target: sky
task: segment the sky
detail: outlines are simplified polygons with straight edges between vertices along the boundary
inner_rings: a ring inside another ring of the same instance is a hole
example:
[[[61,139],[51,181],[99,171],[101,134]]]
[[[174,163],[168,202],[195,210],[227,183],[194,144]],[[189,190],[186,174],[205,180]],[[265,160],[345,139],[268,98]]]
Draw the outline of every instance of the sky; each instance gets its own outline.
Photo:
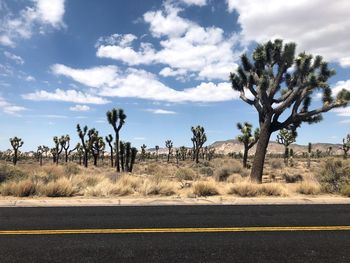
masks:
[[[273,0],[135,0],[121,1],[99,0],[0,0],[0,150],[10,149],[9,138],[15,136],[21,137],[24,142],[23,150],[35,150],[38,145],[53,146],[52,136],[70,134],[73,144],[78,142],[76,127],[78,123],[99,130],[103,137],[114,132],[106,120],[106,112],[115,107],[124,109],[127,116],[126,123],[121,132],[121,139],[138,147],[144,143],[150,148],[156,145],[163,147],[165,140],[172,139],[174,146],[191,145],[191,126],[202,125],[207,132],[208,144],[221,140],[233,139],[238,135],[237,122],[249,121],[257,128],[257,114],[253,108],[239,99],[239,94],[232,89],[228,79],[229,73],[237,70],[241,53],[250,54],[257,44],[278,38],[297,43],[297,51],[323,56],[338,73],[330,81],[334,95],[343,88],[350,90],[350,15],[350,1],[304,0],[285,1]],[[297,143],[320,142],[340,143],[349,131],[350,121],[350,106],[324,114],[324,119],[321,123],[312,125],[304,124],[298,131]],[[316,91],[312,98],[316,106],[321,97]],[[270,138],[275,141],[276,133]]]

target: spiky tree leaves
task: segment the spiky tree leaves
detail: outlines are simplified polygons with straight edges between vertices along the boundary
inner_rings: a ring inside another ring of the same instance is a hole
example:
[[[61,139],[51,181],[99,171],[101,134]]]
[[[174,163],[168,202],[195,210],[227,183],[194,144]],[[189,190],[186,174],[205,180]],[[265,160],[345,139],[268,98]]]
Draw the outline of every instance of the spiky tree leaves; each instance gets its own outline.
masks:
[[[249,149],[250,149],[255,145],[259,138],[259,128],[255,129],[254,134],[253,131],[252,124],[248,123],[249,122],[244,122],[243,124],[239,123],[237,123],[237,128],[240,130],[241,134],[237,136],[238,141],[240,141],[244,146],[243,163],[243,167],[247,169],[247,162]]]
[[[19,148],[23,146],[24,143],[21,138],[19,138],[15,136],[16,137],[10,138],[10,142],[14,152],[13,155],[13,164],[16,165],[18,160],[18,152]]]
[[[170,156],[172,155],[173,142],[170,140],[166,140],[165,143],[166,148],[168,149],[167,162],[171,161],[170,160]]]
[[[110,133],[109,135],[105,137],[105,139],[108,144],[110,148],[110,155],[111,167],[113,167],[114,163],[114,155],[113,142],[112,144],[113,140],[113,137]]]
[[[191,130],[193,134],[193,137],[191,138],[193,145],[193,147],[194,155],[196,163],[199,163],[199,154],[202,147],[207,140],[207,138],[205,132],[204,127],[198,125],[197,127],[191,127]]]
[[[120,172],[119,153],[119,140],[120,142],[119,134],[121,129],[125,123],[126,116],[123,109],[120,109],[114,108],[106,113],[108,122],[110,123],[114,130],[115,134],[115,142],[116,146],[115,161],[117,172]]]
[[[288,166],[289,150],[289,145],[295,142],[296,141],[297,133],[295,129],[287,129],[285,128],[280,130],[278,135],[277,136],[277,143],[282,145],[285,147],[284,156],[284,161],[286,166]]]
[[[85,137],[89,128],[86,126],[84,126],[82,130],[80,126],[78,123],[77,128],[78,135],[81,141],[81,145],[84,153],[83,154],[83,161],[84,167],[88,168],[88,155],[89,149],[87,143],[86,145]]]
[[[291,43],[283,44],[282,40],[276,40],[273,42],[270,41],[264,44],[258,45],[252,55],[252,62],[245,54],[241,58],[241,64],[236,73],[230,73],[230,77],[232,88],[240,93],[240,98],[257,110],[259,119],[260,129],[260,134],[251,173],[251,179],[261,183],[267,147],[272,133],[279,130],[292,126],[298,127],[302,122],[315,123],[322,120],[322,113],[326,112],[334,108],[346,106],[350,98],[350,93],[345,90],[341,91],[334,99],[329,88],[328,79],[335,74],[335,71],[329,68],[327,63],[319,56],[314,57],[304,52],[295,57],[296,43]],[[323,90],[323,96],[322,106],[311,109],[311,102],[312,94],[319,90]],[[248,91],[250,96],[246,95]]]
[[[346,138],[343,138],[343,142],[341,148],[343,151],[344,152],[343,157],[345,159],[347,159],[348,152],[350,149],[350,134],[347,134]]]

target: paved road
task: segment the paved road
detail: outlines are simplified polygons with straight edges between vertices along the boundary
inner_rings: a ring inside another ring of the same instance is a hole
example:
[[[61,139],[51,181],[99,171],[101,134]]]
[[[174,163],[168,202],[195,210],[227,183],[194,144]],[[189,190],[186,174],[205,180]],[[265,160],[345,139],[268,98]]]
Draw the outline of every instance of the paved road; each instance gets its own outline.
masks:
[[[289,205],[287,206],[165,206],[143,207],[94,207],[28,208],[0,208],[0,262],[280,262],[350,262],[350,229],[331,231],[318,230],[314,231],[265,231],[282,227],[293,229],[293,227],[310,226],[350,226],[350,205]],[[119,233],[122,229],[141,229],[162,230],[166,232],[175,228],[179,229],[178,233]],[[222,230],[226,228],[238,229],[242,227],[250,232],[204,232],[209,229],[218,228]],[[44,234],[41,230],[76,230],[76,234],[58,233]],[[100,230],[110,229],[118,233],[100,234]],[[184,231],[190,228],[197,228],[189,234]],[[87,234],[85,229],[91,230],[95,233]],[[255,227],[253,232],[250,227]],[[25,230],[36,230],[31,232]]]

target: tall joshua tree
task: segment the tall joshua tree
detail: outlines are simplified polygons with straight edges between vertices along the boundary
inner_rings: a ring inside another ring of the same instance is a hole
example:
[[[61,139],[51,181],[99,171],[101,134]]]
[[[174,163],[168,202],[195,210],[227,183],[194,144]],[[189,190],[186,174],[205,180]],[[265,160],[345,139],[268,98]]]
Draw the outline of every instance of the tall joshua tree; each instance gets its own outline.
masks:
[[[268,42],[257,46],[252,55],[253,61],[250,61],[246,54],[241,55],[241,63],[236,72],[230,74],[230,79],[233,89],[239,92],[242,100],[256,109],[258,113],[260,129],[260,134],[250,177],[257,182],[261,182],[267,147],[272,133],[279,130],[293,126],[298,127],[302,122],[315,123],[322,120],[322,113],[326,112],[337,107],[343,107],[347,105],[350,98],[350,93],[345,90],[343,90],[337,94],[336,98],[332,97],[332,92],[327,82],[329,78],[335,74],[335,71],[329,68],[327,62],[324,62],[321,56],[314,57],[310,54],[302,53],[295,57],[296,43],[291,43],[283,44],[283,41],[278,39],[273,42]],[[323,90],[323,105],[318,108],[310,109],[312,93],[319,90]],[[247,90],[252,97],[247,97]]]
[[[237,128],[240,130],[241,134],[237,136],[238,141],[242,142],[244,146],[243,161],[243,167],[247,169],[247,162],[249,149],[250,149],[255,145],[259,138],[259,128],[255,129],[254,133],[253,135],[252,124],[248,123],[249,122],[244,122],[243,126],[241,123],[237,123]]]
[[[166,148],[168,148],[167,162],[171,161],[170,160],[170,157],[172,153],[173,143],[171,140],[166,140],[165,143]]]
[[[109,135],[105,137],[105,139],[108,144],[110,148],[110,155],[111,167],[113,167],[114,163],[114,156],[113,141],[113,137],[110,133]]]
[[[277,143],[283,145],[285,149],[284,150],[284,161],[286,166],[288,166],[289,150],[289,145],[295,142],[296,141],[297,133],[295,129],[288,129],[284,128],[280,130],[278,135],[277,136]]]
[[[345,137],[347,138],[343,138],[343,142],[341,148],[343,151],[344,152],[343,157],[345,159],[347,159],[347,155],[349,150],[350,150],[350,134],[349,134]]]
[[[193,144],[194,156],[196,163],[199,163],[199,157],[200,151],[203,145],[207,140],[207,139],[204,128],[198,125],[197,127],[191,127],[191,130],[193,134],[193,136],[191,139]]]
[[[13,164],[16,165],[18,160],[18,149],[23,146],[23,142],[24,143],[21,138],[15,137],[14,138],[10,138],[10,142],[14,152],[13,157]]]
[[[83,150],[83,161],[84,167],[88,168],[88,155],[89,149],[87,144],[85,140],[85,137],[87,133],[88,129],[87,125],[86,127],[85,125],[83,129],[81,129],[81,128],[79,124],[78,123],[77,128],[78,135],[81,141],[81,146]]]
[[[155,146],[156,154],[156,161],[158,161],[159,153],[159,146],[157,145]]]
[[[115,132],[115,145],[116,143],[115,163],[117,172],[120,172],[119,152],[119,140],[120,142],[119,133],[120,131],[125,122],[126,116],[123,109],[119,109],[113,108],[112,110],[107,112],[107,119],[108,121],[112,126]]]

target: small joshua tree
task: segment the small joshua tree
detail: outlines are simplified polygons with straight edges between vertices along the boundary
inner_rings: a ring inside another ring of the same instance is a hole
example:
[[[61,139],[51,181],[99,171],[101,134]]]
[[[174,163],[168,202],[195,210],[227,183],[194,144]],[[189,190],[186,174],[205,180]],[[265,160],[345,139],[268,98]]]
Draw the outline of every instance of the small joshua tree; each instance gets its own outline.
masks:
[[[89,148],[93,156],[94,160],[94,166],[97,166],[97,161],[99,157],[101,152],[105,149],[105,144],[102,137],[99,136],[99,132],[95,129],[90,129],[88,132],[88,136],[89,140],[88,142]]]
[[[343,157],[345,159],[347,159],[348,152],[350,149],[350,134],[349,134],[345,137],[347,138],[343,138],[343,142],[341,148],[343,151],[344,152]]]
[[[284,147],[284,161],[286,166],[288,166],[289,150],[289,145],[295,142],[296,141],[297,133],[295,129],[288,129],[284,128],[283,130],[282,128],[277,136],[277,143],[283,145]]]
[[[110,133],[109,135],[105,137],[105,139],[108,144],[110,148],[110,155],[111,167],[113,167],[114,163],[114,156],[113,141],[113,137]]]
[[[237,123],[237,128],[240,130],[241,134],[237,136],[238,141],[239,141],[244,144],[243,163],[243,167],[247,169],[247,162],[249,149],[250,149],[255,145],[259,138],[259,128],[255,129],[254,134],[251,132],[253,132],[252,128],[252,124],[246,122],[242,125],[241,123]]]
[[[18,151],[20,147],[22,147],[24,142],[23,142],[21,138],[15,137],[14,138],[10,138],[10,142],[14,152],[13,157],[13,164],[16,165],[18,160]]]
[[[69,153],[70,143],[70,137],[69,135],[65,135],[63,138],[63,142],[62,147],[64,149],[65,153],[65,161],[66,163],[68,162],[68,158],[70,151]]]
[[[77,128],[78,135],[81,141],[81,146],[83,150],[83,161],[84,167],[88,168],[88,162],[89,144],[88,146],[85,140],[85,137],[87,133],[88,129],[87,125],[86,127],[85,125],[83,129],[81,129],[81,128],[79,124],[78,123]]]
[[[119,134],[121,129],[125,123],[126,116],[123,109],[118,109],[114,108],[106,113],[108,122],[111,124],[114,130],[115,134],[115,143],[116,147],[115,158],[115,164],[117,172],[120,172],[119,152],[119,146],[120,136]]]
[[[44,150],[43,146],[38,146],[37,151],[38,160],[40,164],[41,167],[42,165],[42,163]]]
[[[204,128],[198,125],[197,127],[191,127],[191,130],[193,134],[193,137],[191,138],[193,145],[194,154],[195,162],[198,163],[199,163],[199,157],[200,151],[203,145],[207,140],[207,139]]]
[[[159,153],[159,146],[157,145],[155,146],[156,154],[156,161],[158,161]]]
[[[146,154],[146,149],[147,147],[144,143],[141,147],[141,154],[140,158],[143,162],[145,160]]]
[[[308,155],[307,159],[308,157],[307,162],[307,167],[310,168],[311,162],[312,147],[312,144],[310,143],[308,143]]]
[[[180,149],[180,153],[182,161],[185,161],[186,159],[187,152],[187,148],[185,146],[181,146]]]
[[[170,160],[170,156],[172,155],[173,142],[170,140],[166,140],[165,143],[166,148],[168,148],[167,162],[171,161]]]
[[[133,166],[135,162],[137,153],[137,149],[135,147],[131,147],[131,143],[130,142],[126,142],[126,143],[121,142],[120,146],[121,164],[122,171],[130,172],[131,173],[133,169]]]
[[[334,70],[330,69],[321,56],[313,56],[305,53],[301,53],[295,57],[296,43],[291,43],[283,44],[283,41],[277,39],[273,42],[269,41],[266,43],[257,45],[256,49],[252,53],[252,62],[245,53],[241,58],[241,64],[235,72],[230,73],[230,77],[232,88],[240,93],[240,98],[245,102],[255,108],[258,114],[260,129],[260,133],[250,177],[261,184],[267,148],[272,133],[291,126],[299,127],[301,123],[306,122],[310,124],[318,122],[322,120],[322,113],[326,112],[334,108],[346,106],[350,99],[350,93],[344,89],[338,93],[335,99],[332,95],[332,91],[328,83],[328,79],[335,74]],[[322,106],[310,109],[313,92],[323,90]],[[252,98],[246,96],[248,91]]]

